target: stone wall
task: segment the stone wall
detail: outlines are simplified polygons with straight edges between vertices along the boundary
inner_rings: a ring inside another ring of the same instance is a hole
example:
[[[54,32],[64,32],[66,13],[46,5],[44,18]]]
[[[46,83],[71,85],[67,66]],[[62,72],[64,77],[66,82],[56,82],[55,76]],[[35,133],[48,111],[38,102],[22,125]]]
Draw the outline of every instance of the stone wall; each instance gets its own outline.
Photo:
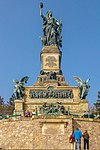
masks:
[[[29,118],[23,118],[25,117],[20,118],[17,120],[4,120],[0,121],[0,148],[5,149],[63,149],[70,150],[72,145],[69,142],[69,137],[72,132],[73,127],[72,123],[74,124],[74,128],[79,127],[83,133],[85,129],[87,129],[90,135],[90,150],[99,150],[100,132],[99,134],[100,125],[100,121],[96,121],[84,119],[74,119],[74,122],[73,119],[70,117],[62,117],[64,116],[58,117],[43,117],[39,116],[41,117]],[[82,143],[82,149],[83,147],[83,141]]]
[[[69,141],[68,141],[70,133],[72,132],[72,121],[68,119],[60,119],[52,118],[44,119],[46,118],[35,119],[31,120],[27,118],[22,118],[22,120],[15,120],[17,121],[12,120],[10,121],[6,120],[2,120],[0,123],[0,148],[7,149],[60,149],[64,148],[65,149],[70,147]]]
[[[90,150],[99,150],[100,148],[100,120],[87,119],[83,119],[79,118],[80,119],[74,119],[73,123],[74,127],[75,130],[77,126],[82,132],[83,134],[85,130],[87,130],[89,134],[90,138],[89,142],[90,142],[89,146],[90,144]],[[83,137],[81,141],[82,141],[82,150],[83,148]]]

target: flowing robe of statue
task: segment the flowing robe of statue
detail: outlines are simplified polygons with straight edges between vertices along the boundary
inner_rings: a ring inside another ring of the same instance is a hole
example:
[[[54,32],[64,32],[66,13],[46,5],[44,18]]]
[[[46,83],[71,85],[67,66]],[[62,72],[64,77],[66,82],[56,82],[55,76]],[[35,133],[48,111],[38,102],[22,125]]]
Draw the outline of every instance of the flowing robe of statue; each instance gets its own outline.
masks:
[[[42,1],[40,4],[40,16],[42,17],[43,21],[43,27],[42,25],[43,32],[43,36],[41,38],[43,47],[44,46],[55,45],[59,47],[62,47],[62,38],[61,34],[62,28],[62,21],[59,22],[57,19],[52,16],[52,12],[51,11],[47,11],[46,16],[44,16],[42,11],[43,5]]]

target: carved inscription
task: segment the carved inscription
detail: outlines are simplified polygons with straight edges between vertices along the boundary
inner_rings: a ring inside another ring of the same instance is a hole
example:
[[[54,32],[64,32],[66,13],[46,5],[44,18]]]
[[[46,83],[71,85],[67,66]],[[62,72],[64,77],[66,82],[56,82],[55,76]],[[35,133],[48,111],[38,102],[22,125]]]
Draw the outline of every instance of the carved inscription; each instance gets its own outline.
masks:
[[[56,124],[58,123],[43,123],[42,132],[43,135],[63,135],[64,133],[64,124],[62,123]]]

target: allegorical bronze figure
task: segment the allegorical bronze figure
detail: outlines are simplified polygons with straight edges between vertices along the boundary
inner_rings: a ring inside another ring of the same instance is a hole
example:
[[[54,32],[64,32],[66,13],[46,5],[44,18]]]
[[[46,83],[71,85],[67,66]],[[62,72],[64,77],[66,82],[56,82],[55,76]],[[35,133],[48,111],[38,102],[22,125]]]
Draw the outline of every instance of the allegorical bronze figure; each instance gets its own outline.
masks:
[[[40,16],[42,17],[43,21],[42,30],[43,28],[43,36],[41,37],[42,45],[45,46],[55,45],[59,47],[62,47],[62,38],[61,34],[62,28],[62,22],[61,20],[59,21],[55,18],[52,16],[52,12],[51,11],[47,11],[46,16],[43,15],[43,10],[42,12],[43,7],[43,3],[41,1],[40,4]]]
[[[88,83],[90,79],[89,78],[86,80],[82,82],[82,80],[78,77],[74,76],[75,81],[80,85],[78,85],[79,87],[79,91],[80,89],[79,94],[79,95],[81,99],[85,99],[88,94],[88,93],[90,86],[90,85],[86,83]]]
[[[20,81],[16,80],[13,80],[14,86],[14,91],[12,97],[14,100],[17,99],[22,99],[24,95],[25,91],[24,93],[25,87],[24,89],[24,84],[27,83],[27,82],[29,78],[30,77],[27,76],[23,77]]]

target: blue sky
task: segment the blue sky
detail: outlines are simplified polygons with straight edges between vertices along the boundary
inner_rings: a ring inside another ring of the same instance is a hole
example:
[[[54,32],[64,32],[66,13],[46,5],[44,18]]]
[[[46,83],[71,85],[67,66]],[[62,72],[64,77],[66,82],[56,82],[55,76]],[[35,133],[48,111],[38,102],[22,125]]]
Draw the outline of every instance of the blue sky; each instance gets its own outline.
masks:
[[[100,89],[100,71],[99,67],[100,63],[100,0],[43,0],[44,6],[43,10],[44,14],[49,10],[51,10],[53,14],[58,20],[62,19],[63,23],[62,35],[63,37],[63,43],[62,41],[63,47],[61,48],[62,54],[62,60],[61,65],[63,73],[65,77],[66,82],[67,82],[72,86],[76,86],[77,84],[73,78],[73,76],[79,76],[83,80],[90,78],[89,82],[91,87],[88,94],[87,98],[91,106],[97,99],[97,93]],[[42,19],[39,14],[39,6],[40,0],[0,0],[0,60],[0,95],[7,101],[13,92],[13,84],[12,80],[16,79],[20,80],[24,76],[28,75],[30,77],[27,85],[32,86],[37,80],[37,78],[40,72],[41,67],[40,58],[40,52],[42,48],[41,42],[39,38],[42,34]]]

